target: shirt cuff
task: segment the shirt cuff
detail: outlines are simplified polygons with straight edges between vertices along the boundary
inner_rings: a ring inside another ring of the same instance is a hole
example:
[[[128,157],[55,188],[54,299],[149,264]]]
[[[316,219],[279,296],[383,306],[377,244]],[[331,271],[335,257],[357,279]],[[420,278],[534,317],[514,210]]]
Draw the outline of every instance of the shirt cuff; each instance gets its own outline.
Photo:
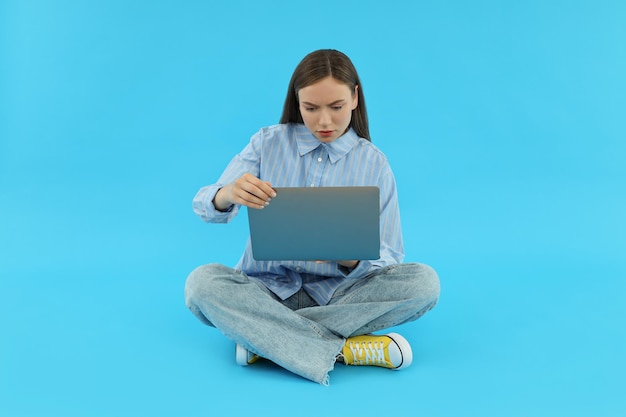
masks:
[[[203,220],[212,223],[228,223],[235,217],[239,210],[239,206],[235,205],[230,206],[226,211],[220,211],[215,208],[213,201],[214,198],[221,186],[217,184],[203,187],[199,190],[193,200],[193,211]]]

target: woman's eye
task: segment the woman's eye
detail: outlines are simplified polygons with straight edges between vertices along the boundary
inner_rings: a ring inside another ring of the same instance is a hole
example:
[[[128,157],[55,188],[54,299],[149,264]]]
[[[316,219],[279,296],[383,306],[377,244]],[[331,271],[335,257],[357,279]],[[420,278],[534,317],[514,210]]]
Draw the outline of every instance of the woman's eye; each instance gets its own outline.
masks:
[[[342,109],[343,106],[333,106],[332,109],[337,111]]]

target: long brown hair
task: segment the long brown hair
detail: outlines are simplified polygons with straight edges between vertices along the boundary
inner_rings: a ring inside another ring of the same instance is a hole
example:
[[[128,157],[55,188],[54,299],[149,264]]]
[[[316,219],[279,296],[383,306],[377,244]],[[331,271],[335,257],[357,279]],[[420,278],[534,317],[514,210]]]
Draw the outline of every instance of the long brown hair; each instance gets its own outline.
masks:
[[[336,50],[326,49],[310,52],[297,66],[290,81],[284,105],[280,123],[304,123],[300,112],[298,94],[299,90],[315,83],[329,76],[347,85],[354,94],[355,89],[358,96],[358,105],[352,112],[352,116],[350,124],[358,136],[370,140],[367,112],[363,92],[363,88],[354,65],[346,55]]]

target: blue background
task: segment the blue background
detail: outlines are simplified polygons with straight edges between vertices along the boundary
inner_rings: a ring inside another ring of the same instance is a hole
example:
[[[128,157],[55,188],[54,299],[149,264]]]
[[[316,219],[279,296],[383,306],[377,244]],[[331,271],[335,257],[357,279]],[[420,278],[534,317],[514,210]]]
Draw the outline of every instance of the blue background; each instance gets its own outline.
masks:
[[[0,414],[8,416],[197,416],[215,413],[313,416],[352,413],[439,416],[617,416],[626,414],[625,383],[626,243],[626,3],[619,1],[340,1],[47,1],[5,0],[0,2]],[[368,104],[373,141],[386,153],[398,178],[407,260],[430,263],[441,274],[442,296],[439,306],[420,321],[397,328],[412,342],[416,361],[407,371],[337,367],[326,389],[267,363],[241,368],[234,363],[234,345],[217,331],[203,326],[184,308],[183,283],[193,267],[210,261],[233,265],[242,251],[247,233],[245,215],[227,226],[202,224],[191,212],[191,199],[199,187],[212,182],[258,128],[278,122],[290,74],[306,52],[329,47],[347,52],[359,70]]]

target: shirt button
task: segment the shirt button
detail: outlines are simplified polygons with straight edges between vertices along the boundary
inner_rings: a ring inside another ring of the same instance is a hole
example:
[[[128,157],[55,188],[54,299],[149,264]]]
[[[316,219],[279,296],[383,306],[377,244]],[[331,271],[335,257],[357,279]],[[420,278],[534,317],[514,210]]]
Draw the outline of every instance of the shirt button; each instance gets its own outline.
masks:
[[[311,182],[310,187],[315,187],[315,185],[316,184],[312,183]]]
[[[318,157],[317,161],[320,162],[322,162],[322,158],[320,157]]]

